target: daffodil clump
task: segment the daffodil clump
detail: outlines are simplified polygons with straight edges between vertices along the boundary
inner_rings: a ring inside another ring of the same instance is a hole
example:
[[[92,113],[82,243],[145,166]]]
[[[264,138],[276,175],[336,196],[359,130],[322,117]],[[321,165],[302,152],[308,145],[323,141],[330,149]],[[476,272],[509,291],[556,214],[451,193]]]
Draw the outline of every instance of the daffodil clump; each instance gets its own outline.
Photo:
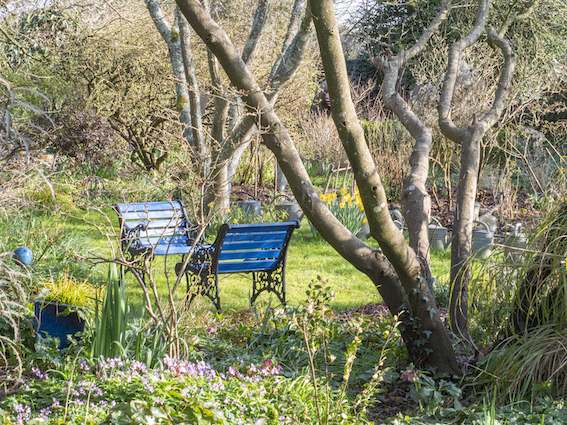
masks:
[[[362,225],[366,220],[363,206],[358,189],[355,189],[354,194],[351,194],[347,189],[343,188],[338,194],[336,192],[320,195],[322,201],[326,203],[332,214],[350,231],[356,235],[362,229]],[[316,239],[317,238],[321,238],[317,230],[312,226],[312,231]]]

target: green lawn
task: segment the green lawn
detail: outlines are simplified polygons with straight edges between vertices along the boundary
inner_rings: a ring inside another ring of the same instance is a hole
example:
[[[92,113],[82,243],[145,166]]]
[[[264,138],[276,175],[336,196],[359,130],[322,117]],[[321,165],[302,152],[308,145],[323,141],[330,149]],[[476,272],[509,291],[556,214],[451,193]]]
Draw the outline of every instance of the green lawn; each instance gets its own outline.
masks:
[[[355,308],[365,304],[381,302],[381,298],[373,283],[362,273],[357,270],[344,259],[338,255],[330,245],[323,241],[312,241],[310,228],[308,222],[304,220],[300,229],[296,230],[292,238],[287,258],[286,269],[286,280],[287,300],[290,305],[300,305],[306,297],[305,292],[310,282],[317,281],[319,275],[335,293],[336,297],[330,306],[334,309],[344,309]],[[249,296],[252,286],[251,276],[244,274],[226,274],[220,276],[221,305],[225,312],[239,311],[249,309]],[[450,252],[432,252],[432,272],[440,281],[445,282],[449,269]],[[127,275],[129,299],[133,307],[137,309],[142,305],[142,291],[135,283],[132,277]],[[164,297],[167,292],[167,283],[163,269],[164,260],[159,257],[156,261],[156,277],[160,291]],[[270,300],[274,306],[278,301],[276,297],[269,293],[264,293],[259,297],[258,302],[266,303]],[[169,278],[174,280],[173,266],[179,259],[171,257],[168,261]],[[215,307],[205,298],[199,305],[213,312]],[[183,282],[178,295],[184,296]]]
[[[76,260],[76,256],[111,258],[111,253],[109,240],[113,241],[114,249],[116,249],[115,237],[105,235],[117,230],[118,222],[115,212],[109,207],[105,207],[100,211],[92,211],[85,215],[76,209],[69,214],[55,217],[49,214],[33,216],[33,224],[18,225],[20,244],[30,246],[37,256],[49,243],[48,238],[56,238],[58,233],[63,232],[63,237],[54,244],[38,262],[35,266],[40,274],[58,273],[67,266],[77,278],[89,276],[89,280],[101,284],[105,283],[108,269],[106,265],[100,264],[94,267]],[[313,241],[308,221],[304,219],[301,228],[296,230],[292,238],[288,254],[286,268],[286,283],[288,304],[299,305],[304,301],[309,283],[321,277],[335,293],[336,297],[330,306],[335,309],[347,309],[381,301],[378,291],[370,280],[341,257],[325,241]],[[248,275],[227,274],[220,277],[221,304],[225,312],[245,310],[249,308],[249,294],[253,285]],[[433,275],[445,283],[449,267],[450,252],[434,252],[432,254]],[[137,311],[142,310],[143,302],[142,292],[131,274],[126,274],[127,290],[130,305]],[[167,283],[163,269],[163,257],[155,260],[156,278],[160,295],[165,297],[167,293]],[[271,297],[273,306],[277,303],[277,297],[265,292],[258,300],[265,305]],[[168,258],[169,279],[175,279],[173,267],[180,258],[170,258]],[[29,231],[30,225],[38,232],[45,235],[31,240]],[[206,299],[198,303],[202,308],[214,311],[212,304]],[[183,282],[178,292],[179,299],[185,296],[185,290]],[[369,240],[370,244],[376,245],[375,241]]]

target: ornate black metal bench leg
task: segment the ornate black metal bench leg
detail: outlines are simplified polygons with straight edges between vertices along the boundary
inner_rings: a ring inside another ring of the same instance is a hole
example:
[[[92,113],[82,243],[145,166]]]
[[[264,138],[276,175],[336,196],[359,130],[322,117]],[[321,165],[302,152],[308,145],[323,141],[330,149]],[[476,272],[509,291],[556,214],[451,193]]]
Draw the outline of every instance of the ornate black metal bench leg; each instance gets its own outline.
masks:
[[[202,295],[208,297],[212,302],[217,310],[221,310],[220,298],[218,286],[218,279],[215,278],[214,284],[212,277],[208,275],[204,275],[200,276],[192,276],[194,280],[194,285],[191,285],[191,281],[187,280],[187,299],[186,306],[188,307],[194,298],[198,295]]]
[[[218,281],[218,275],[215,275],[215,277],[214,288],[211,281],[213,279],[209,279],[207,291],[206,295],[210,298],[213,303],[218,311],[221,311],[220,297]]]
[[[283,305],[285,305],[286,292],[285,287],[285,267],[282,266],[268,272],[264,271],[258,272],[253,272],[253,287],[251,299],[252,304],[254,304],[258,296],[265,291],[273,292],[278,298]]]

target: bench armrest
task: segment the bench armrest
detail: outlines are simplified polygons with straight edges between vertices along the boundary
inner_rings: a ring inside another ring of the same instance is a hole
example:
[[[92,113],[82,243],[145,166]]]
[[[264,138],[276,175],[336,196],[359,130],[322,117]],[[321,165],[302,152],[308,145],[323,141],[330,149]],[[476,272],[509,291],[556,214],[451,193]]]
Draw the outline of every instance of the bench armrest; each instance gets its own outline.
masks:
[[[214,245],[208,244],[203,245],[197,244],[189,262],[195,265],[208,263],[212,263],[213,258],[215,250]]]
[[[139,239],[140,231],[145,231],[148,225],[143,224],[139,224],[135,226],[131,226],[124,222],[122,232],[122,246],[125,251],[127,251],[131,248],[137,247],[140,244]]]
[[[127,239],[131,239],[136,238],[139,236],[139,232],[141,231],[145,231],[147,229],[147,225],[143,224],[139,224],[135,226],[131,226],[127,224],[129,223],[124,223],[123,228],[124,235]]]

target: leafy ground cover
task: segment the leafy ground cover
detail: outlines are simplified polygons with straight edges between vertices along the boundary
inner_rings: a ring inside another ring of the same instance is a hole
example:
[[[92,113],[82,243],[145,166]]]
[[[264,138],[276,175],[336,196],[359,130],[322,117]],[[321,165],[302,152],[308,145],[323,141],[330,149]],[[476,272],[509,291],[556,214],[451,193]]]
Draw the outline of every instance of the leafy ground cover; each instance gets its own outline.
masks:
[[[3,263],[3,289],[18,284],[27,296],[27,309],[19,310],[16,321],[1,322],[1,335],[12,340],[19,338],[19,346],[4,345],[7,363],[0,376],[0,423],[18,424],[55,423],[85,424],[190,423],[262,424],[297,423],[337,424],[390,423],[442,424],[449,423],[488,424],[504,423],[517,424],[563,423],[567,414],[560,396],[545,383],[522,383],[527,397],[514,401],[493,392],[489,381],[479,382],[477,373],[468,373],[465,378],[442,377],[416,369],[410,364],[394,318],[388,316],[374,285],[314,235],[306,219],[295,233],[289,250],[286,273],[289,307],[282,308],[264,294],[253,309],[248,304],[249,279],[231,274],[221,280],[222,313],[216,313],[207,299],[197,298],[189,310],[180,310],[176,323],[180,357],[170,357],[171,343],[165,336],[168,323],[152,321],[144,310],[143,293],[131,275],[126,273],[125,326],[112,355],[96,355],[93,346],[103,322],[91,315],[85,333],[68,348],[60,352],[50,339],[34,338],[31,302],[42,284],[66,273],[80,281],[87,279],[102,288],[108,284],[108,259],[116,254],[116,217],[110,205],[122,200],[128,190],[135,186],[134,200],[161,199],[160,189],[145,187],[147,176],[137,183],[108,180],[106,194],[97,199],[85,198],[83,188],[61,179],[54,186],[55,198],[48,196],[50,191],[26,193],[39,203],[18,211],[6,208],[0,216],[0,242],[5,249],[23,245],[30,246],[36,257],[29,270],[19,271],[8,256]],[[476,263],[472,321],[476,340],[490,342],[509,310],[506,304],[514,283],[508,270],[499,275],[509,281],[490,297],[483,298],[476,292],[491,275],[491,261]],[[432,264],[437,301],[441,307],[448,302],[449,251],[433,251]],[[158,296],[166,300],[168,293],[161,258],[155,261]],[[484,367],[472,353],[462,353],[463,364]],[[492,317],[490,322],[480,314],[489,306]],[[513,362],[514,344],[506,355]],[[183,291],[179,292],[177,301],[183,302]],[[504,258],[495,252],[492,261]],[[553,335],[557,344],[561,343],[560,335]],[[23,360],[20,369],[16,358]]]

